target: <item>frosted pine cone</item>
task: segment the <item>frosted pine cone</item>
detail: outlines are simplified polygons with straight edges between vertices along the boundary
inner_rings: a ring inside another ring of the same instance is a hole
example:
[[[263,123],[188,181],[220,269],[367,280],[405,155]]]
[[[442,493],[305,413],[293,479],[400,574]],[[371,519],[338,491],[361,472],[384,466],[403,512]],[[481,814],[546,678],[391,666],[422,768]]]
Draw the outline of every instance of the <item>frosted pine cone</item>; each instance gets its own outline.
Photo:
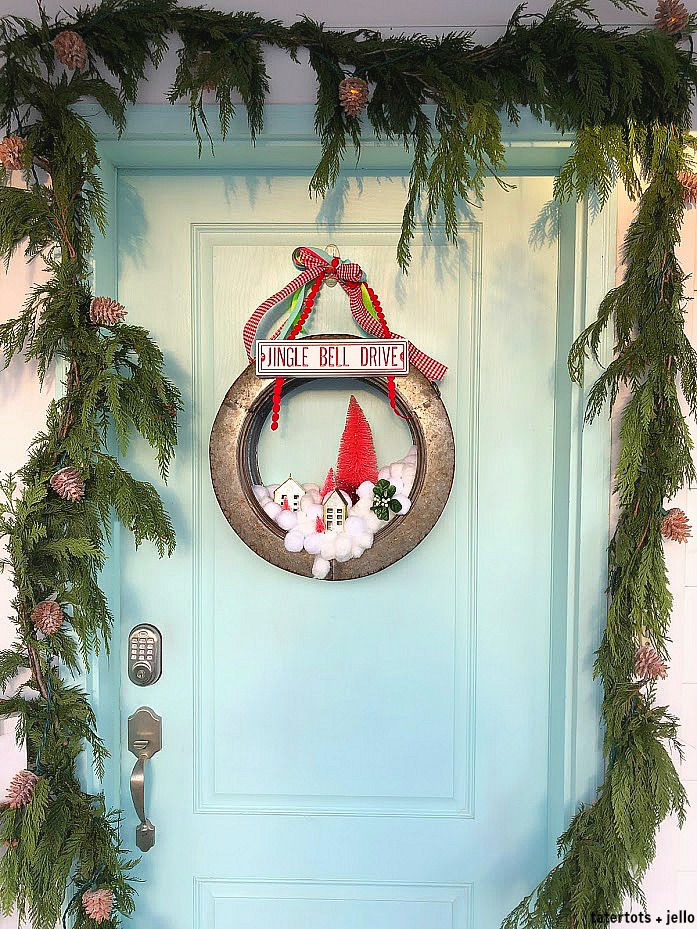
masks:
[[[82,904],[87,916],[96,922],[100,923],[110,918],[113,910],[113,891],[106,889],[86,890],[82,896]]]
[[[642,680],[665,678],[669,669],[667,664],[650,645],[643,645],[637,651],[635,657],[635,673],[638,678]]]
[[[60,604],[52,600],[45,600],[38,603],[32,612],[31,617],[34,624],[44,635],[50,635],[56,632],[62,625],[64,618],[64,613]]]
[[[675,507],[667,511],[661,523],[661,533],[666,539],[679,542],[686,542],[691,535],[691,528],[686,515],[682,509]]]
[[[679,33],[685,30],[689,21],[689,14],[687,9],[680,0],[658,0],[658,4],[655,16],[655,24],[657,28],[669,34],[674,34]]]
[[[366,81],[353,75],[345,78],[339,84],[338,88],[339,100],[345,112],[352,117],[358,117],[367,104],[369,87]]]
[[[84,497],[85,491],[85,483],[79,471],[75,468],[71,466],[61,469],[53,474],[50,480],[50,485],[55,492],[61,497],[72,502],[78,502]]]
[[[0,144],[0,161],[7,171],[15,170],[19,170],[23,167],[22,158],[25,148],[25,141],[21,136],[15,135],[4,137]]]
[[[122,321],[126,314],[125,308],[119,303],[111,298],[101,296],[93,298],[90,305],[90,320],[92,324],[102,326],[112,326]]]
[[[6,796],[6,801],[11,809],[16,809],[27,806],[32,800],[38,777],[30,771],[25,769],[18,772],[13,778],[8,788]]]
[[[683,188],[683,196],[685,204],[689,207],[697,206],[697,173],[691,172],[680,172],[678,176]]]
[[[59,61],[70,70],[80,70],[84,69],[88,61],[88,51],[86,43],[78,33],[70,30],[66,30],[59,33],[54,39],[52,44],[56,55]]]

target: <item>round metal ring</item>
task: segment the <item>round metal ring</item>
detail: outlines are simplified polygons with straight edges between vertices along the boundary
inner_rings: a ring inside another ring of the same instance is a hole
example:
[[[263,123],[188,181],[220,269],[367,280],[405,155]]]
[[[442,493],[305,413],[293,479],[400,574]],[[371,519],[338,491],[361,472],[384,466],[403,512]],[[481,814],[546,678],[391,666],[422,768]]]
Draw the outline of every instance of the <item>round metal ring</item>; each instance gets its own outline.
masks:
[[[257,445],[260,433],[272,407],[274,380],[258,379],[253,361],[230,387],[220,407],[212,428],[209,449],[212,482],[219,505],[231,527],[247,546],[266,561],[294,574],[311,577],[314,556],[304,552],[291,554],[284,547],[285,533],[259,506],[252,489],[253,485],[262,483],[257,458]],[[396,378],[396,405],[406,421],[417,449],[417,471],[410,497],[412,506],[407,514],[393,519],[375,535],[373,546],[356,559],[341,563],[334,561],[327,580],[349,580],[374,574],[395,563],[415,548],[433,528],[445,507],[454,479],[455,455],[454,439],[450,420],[437,388],[413,366],[408,375]],[[387,396],[387,378],[378,376],[356,378]],[[310,382],[313,378],[285,378],[284,397]],[[354,336],[321,334],[310,338],[350,338]]]

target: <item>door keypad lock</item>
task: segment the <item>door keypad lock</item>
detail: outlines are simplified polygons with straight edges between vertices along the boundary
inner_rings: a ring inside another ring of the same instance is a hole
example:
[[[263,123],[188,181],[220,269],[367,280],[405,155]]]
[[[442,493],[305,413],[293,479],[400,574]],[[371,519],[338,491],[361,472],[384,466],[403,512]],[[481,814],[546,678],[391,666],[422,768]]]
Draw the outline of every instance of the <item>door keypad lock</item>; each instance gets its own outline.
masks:
[[[130,680],[138,686],[148,686],[159,680],[162,672],[162,637],[160,632],[155,626],[143,623],[134,627],[128,635],[128,675]]]

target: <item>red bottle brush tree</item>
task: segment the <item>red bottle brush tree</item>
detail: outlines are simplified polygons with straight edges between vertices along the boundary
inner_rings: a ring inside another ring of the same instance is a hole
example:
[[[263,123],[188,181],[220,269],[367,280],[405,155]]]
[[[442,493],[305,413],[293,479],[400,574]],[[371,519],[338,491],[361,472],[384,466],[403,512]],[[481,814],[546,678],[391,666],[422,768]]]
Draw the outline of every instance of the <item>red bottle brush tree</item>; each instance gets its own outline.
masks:
[[[324,500],[324,497],[336,488],[336,481],[333,468],[330,468],[320,491],[320,495]]]
[[[370,426],[356,398],[352,395],[349,403],[344,431],[341,438],[337,466],[336,487],[349,494],[355,502],[357,498],[356,491],[357,487],[366,480],[376,483],[378,474],[377,461]]]

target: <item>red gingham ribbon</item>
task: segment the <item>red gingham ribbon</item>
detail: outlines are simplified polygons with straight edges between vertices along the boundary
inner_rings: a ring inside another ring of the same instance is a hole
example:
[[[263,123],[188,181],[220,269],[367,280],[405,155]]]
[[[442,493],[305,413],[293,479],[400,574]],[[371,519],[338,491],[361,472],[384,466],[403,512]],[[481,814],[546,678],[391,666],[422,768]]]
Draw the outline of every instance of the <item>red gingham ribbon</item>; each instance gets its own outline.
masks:
[[[316,279],[323,273],[334,276],[348,296],[352,315],[357,324],[365,331],[378,338],[403,338],[396,333],[390,331],[386,333],[379,320],[375,319],[365,306],[362,298],[361,285],[365,280],[365,276],[360,266],[352,262],[344,262],[333,268],[323,257],[307,247],[298,247],[292,255],[297,266],[304,269],[280,291],[270,297],[257,308],[244,326],[243,339],[248,358],[253,361],[254,344],[260,323],[267,313],[301,287]],[[431,381],[443,379],[448,367],[435,360],[408,341],[408,352],[410,363]],[[277,338],[281,330],[274,332],[273,338]]]

